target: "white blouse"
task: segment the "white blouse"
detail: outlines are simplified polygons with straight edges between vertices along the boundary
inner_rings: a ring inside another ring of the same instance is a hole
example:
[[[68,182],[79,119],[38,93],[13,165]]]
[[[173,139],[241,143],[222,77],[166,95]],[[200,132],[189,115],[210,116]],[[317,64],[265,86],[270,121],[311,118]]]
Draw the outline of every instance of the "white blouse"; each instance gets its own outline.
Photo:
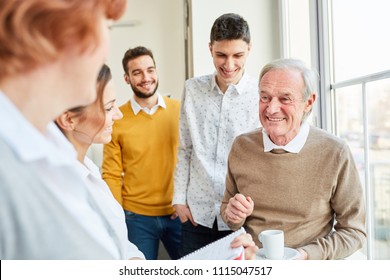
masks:
[[[80,173],[85,179],[88,186],[88,190],[93,200],[92,204],[96,207],[95,209],[102,217],[105,223],[108,233],[111,237],[113,242],[114,254],[120,259],[140,258],[145,259],[143,254],[135,245],[128,241],[127,230],[124,212],[120,204],[115,199],[106,183],[101,177],[98,167],[86,156],[84,160],[84,165],[80,163]]]

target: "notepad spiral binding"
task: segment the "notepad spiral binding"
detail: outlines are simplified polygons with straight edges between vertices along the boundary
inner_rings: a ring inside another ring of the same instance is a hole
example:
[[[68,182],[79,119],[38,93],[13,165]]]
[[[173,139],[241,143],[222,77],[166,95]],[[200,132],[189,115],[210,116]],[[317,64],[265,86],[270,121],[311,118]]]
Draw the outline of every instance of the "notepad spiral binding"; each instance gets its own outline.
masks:
[[[235,238],[241,234],[246,232],[244,228],[241,227],[240,229],[230,234],[225,237],[215,241],[181,258],[180,260],[225,260],[244,259],[244,249],[242,246],[237,248],[232,248],[230,245]]]

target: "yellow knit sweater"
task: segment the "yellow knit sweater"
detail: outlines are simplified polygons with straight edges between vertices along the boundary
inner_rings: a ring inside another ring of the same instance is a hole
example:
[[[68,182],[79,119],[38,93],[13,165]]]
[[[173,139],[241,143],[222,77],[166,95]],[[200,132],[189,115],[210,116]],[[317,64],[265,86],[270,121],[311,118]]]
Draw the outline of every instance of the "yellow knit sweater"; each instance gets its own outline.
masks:
[[[173,213],[172,200],[174,185],[173,176],[177,158],[178,134],[178,127],[180,108],[180,102],[164,97],[166,109],[159,107],[155,114],[149,115],[141,111],[136,116],[133,112],[129,101],[120,107],[124,117],[113,125],[112,141],[104,146],[102,171],[103,178],[110,188],[114,196],[124,209],[141,215],[156,216],[169,215]]]

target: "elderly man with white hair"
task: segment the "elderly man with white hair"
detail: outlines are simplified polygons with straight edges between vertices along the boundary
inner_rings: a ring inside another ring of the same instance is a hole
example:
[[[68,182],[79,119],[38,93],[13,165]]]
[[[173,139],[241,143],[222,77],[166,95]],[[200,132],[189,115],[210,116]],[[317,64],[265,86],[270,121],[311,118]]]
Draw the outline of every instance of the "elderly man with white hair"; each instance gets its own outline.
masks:
[[[284,231],[286,247],[296,248],[300,253],[299,259],[341,259],[347,257],[363,246],[366,238],[365,227],[365,209],[362,189],[358,173],[350,149],[344,141],[325,131],[309,125],[305,120],[310,113],[316,98],[317,75],[300,61],[292,59],[281,59],[268,64],[261,70],[259,88],[260,92],[259,117],[263,127],[248,133],[238,136],[233,144],[229,155],[225,194],[222,202],[221,213],[224,220],[234,231],[243,225],[261,247],[257,237],[261,231],[268,229],[279,229]]]

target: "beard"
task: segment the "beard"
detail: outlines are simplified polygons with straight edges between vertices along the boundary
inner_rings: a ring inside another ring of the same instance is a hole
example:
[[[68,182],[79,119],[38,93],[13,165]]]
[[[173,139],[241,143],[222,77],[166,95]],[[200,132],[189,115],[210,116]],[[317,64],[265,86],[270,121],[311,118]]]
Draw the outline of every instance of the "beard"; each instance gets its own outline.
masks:
[[[152,92],[146,93],[143,92],[138,90],[136,87],[131,84],[130,85],[132,89],[134,94],[139,98],[146,99],[154,95],[156,92],[158,88],[158,82],[156,82],[156,84],[155,88]]]

